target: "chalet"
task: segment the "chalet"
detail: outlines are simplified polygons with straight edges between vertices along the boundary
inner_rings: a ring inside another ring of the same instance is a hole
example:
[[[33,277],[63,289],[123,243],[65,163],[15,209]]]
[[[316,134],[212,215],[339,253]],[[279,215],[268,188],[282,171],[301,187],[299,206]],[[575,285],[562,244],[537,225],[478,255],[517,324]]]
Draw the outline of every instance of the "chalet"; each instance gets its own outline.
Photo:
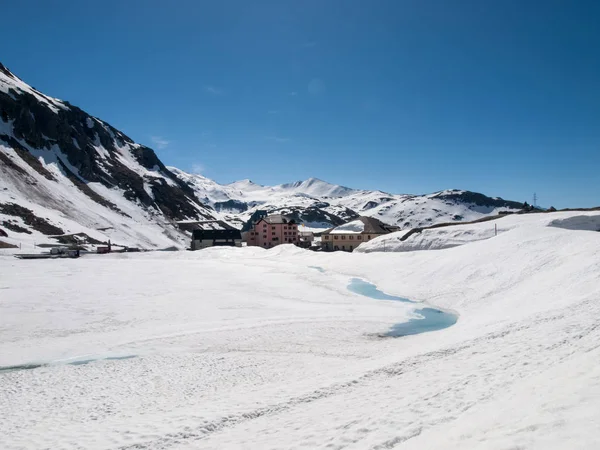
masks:
[[[242,243],[241,232],[223,221],[211,221],[195,222],[192,227],[191,234],[192,232],[191,250],[197,250],[215,246],[222,246],[241,247]],[[189,223],[185,226],[190,227]]]
[[[312,246],[315,239],[314,233],[311,231],[299,231],[298,234],[299,240],[297,245],[303,248],[309,248]]]
[[[327,230],[322,233],[321,240],[322,248],[327,251],[338,251],[338,250],[351,252],[361,244],[375,238],[398,230],[400,228],[388,225],[374,218],[362,216],[352,221],[347,223]]]
[[[249,233],[254,230],[254,226],[259,220],[264,218],[268,216],[268,212],[265,210],[256,210],[251,216],[244,224],[242,227],[241,232],[243,242],[248,242]]]
[[[298,226],[293,218],[280,214],[264,216],[254,223],[251,230],[247,232],[245,237],[248,246],[259,246],[265,248],[270,248],[282,244],[293,244],[297,245],[299,243]]]

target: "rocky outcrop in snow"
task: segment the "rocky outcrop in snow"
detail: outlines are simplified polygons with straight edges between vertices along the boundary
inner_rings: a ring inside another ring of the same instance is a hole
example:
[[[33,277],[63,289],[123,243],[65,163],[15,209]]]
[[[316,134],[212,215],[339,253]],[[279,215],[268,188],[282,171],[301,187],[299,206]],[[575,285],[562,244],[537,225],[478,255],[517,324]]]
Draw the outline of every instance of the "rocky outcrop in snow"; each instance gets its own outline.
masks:
[[[51,98],[29,86],[0,64],[0,172],[1,176],[0,195],[0,222],[18,221],[13,225],[31,229],[26,217],[35,216],[32,209],[50,209],[80,225],[64,231],[79,232],[84,228],[92,229],[107,228],[121,230],[119,237],[134,245],[152,246],[179,240],[173,221],[189,219],[213,219],[213,210],[200,203],[192,189],[169,171],[151,149],[136,143],[120,131],[66,102]],[[51,235],[66,225],[59,225],[60,218],[36,218],[37,223],[44,219],[53,228]],[[9,205],[19,204],[31,213],[25,216]],[[165,243],[164,232],[171,236]],[[64,195],[66,189],[71,195]]]

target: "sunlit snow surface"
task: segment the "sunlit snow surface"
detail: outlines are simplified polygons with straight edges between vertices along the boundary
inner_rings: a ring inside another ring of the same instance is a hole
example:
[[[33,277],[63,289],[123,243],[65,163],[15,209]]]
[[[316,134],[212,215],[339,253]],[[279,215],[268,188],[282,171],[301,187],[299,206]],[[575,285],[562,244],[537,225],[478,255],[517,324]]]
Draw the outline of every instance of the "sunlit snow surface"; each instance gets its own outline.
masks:
[[[282,245],[271,250],[252,248],[226,248],[187,252],[87,256],[76,260],[20,261],[0,252],[0,367],[45,364],[31,369],[0,373],[0,449],[72,448],[125,449],[314,449],[507,449],[512,448],[599,449],[598,420],[600,416],[600,264],[600,232],[547,225],[554,220],[577,216],[573,213],[512,217],[499,235],[443,250],[393,253],[316,253]],[[414,317],[415,309],[429,307],[457,313],[461,320],[442,330],[396,338],[381,338],[389,329]],[[367,280],[383,293],[427,304],[377,300],[347,290],[351,278]],[[76,366],[67,361],[87,361]]]

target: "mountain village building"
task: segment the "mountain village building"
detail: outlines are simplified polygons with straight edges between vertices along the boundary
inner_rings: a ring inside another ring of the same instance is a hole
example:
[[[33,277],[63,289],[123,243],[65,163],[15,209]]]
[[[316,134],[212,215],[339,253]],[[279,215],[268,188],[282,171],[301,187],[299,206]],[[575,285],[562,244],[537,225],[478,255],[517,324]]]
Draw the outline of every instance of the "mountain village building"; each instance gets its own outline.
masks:
[[[346,251],[351,252],[363,242],[367,242],[375,238],[398,230],[399,227],[390,226],[374,218],[361,216],[357,219],[342,225],[324,231],[321,236],[321,244],[323,249],[327,251]]]
[[[275,214],[262,217],[257,220],[252,226],[251,230],[244,235],[248,246],[259,246],[265,248],[270,248],[282,244],[299,244],[299,239],[298,226],[294,219],[281,214]]]
[[[182,222],[177,223],[181,228],[192,232],[191,250],[198,250],[215,246],[221,246],[242,247],[242,239],[241,232],[223,221],[217,220],[212,221]]]

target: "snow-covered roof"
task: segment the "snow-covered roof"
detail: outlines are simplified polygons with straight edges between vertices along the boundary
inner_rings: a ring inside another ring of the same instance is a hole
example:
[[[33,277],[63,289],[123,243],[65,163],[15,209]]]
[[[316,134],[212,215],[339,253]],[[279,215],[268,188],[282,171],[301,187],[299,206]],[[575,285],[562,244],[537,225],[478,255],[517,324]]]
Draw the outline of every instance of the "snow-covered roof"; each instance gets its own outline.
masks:
[[[398,228],[386,224],[377,219],[370,217],[362,216],[348,223],[333,228],[324,232],[326,234],[385,234],[397,230]]]
[[[359,234],[364,232],[365,224],[359,219],[352,221],[340,226],[334,228],[329,232],[340,234]]]

